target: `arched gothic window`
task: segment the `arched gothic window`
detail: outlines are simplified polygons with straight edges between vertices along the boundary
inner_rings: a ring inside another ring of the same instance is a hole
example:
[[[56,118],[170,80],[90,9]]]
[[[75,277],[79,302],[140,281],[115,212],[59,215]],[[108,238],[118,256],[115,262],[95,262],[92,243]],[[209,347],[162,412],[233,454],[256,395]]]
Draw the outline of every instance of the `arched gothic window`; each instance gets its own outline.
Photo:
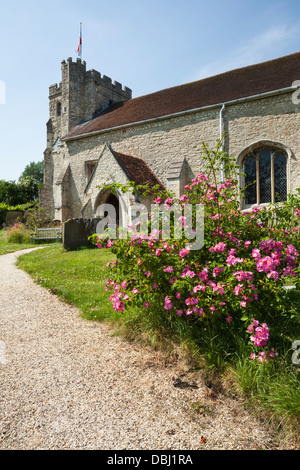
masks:
[[[247,154],[243,160],[243,171],[245,174],[245,204],[248,205],[279,202],[287,199],[287,154],[282,150],[277,148],[265,147],[259,147]]]

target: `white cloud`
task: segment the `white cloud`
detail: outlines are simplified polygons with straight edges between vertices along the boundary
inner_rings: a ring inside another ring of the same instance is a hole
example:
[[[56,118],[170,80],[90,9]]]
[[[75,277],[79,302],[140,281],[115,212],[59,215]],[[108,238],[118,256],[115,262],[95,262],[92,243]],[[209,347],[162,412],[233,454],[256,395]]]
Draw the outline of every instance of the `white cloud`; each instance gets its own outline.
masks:
[[[227,71],[279,57],[282,54],[278,51],[284,50],[284,48],[293,38],[297,33],[297,29],[295,26],[291,28],[286,25],[282,25],[277,27],[271,27],[266,31],[254,37],[248,42],[235,49],[220,60],[215,60],[200,68],[196,73],[196,80],[221,73]]]

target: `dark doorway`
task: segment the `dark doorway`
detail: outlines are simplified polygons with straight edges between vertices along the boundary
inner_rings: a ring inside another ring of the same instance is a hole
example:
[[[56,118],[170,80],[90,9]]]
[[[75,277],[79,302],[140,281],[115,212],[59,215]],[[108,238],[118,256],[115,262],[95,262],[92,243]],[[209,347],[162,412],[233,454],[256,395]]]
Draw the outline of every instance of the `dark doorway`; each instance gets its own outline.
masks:
[[[111,193],[105,203],[105,204],[109,204],[113,206],[115,208],[116,214],[116,225],[119,225],[119,218],[120,220],[119,213],[119,201],[117,197],[112,193]],[[105,211],[104,216],[108,215],[107,214]]]

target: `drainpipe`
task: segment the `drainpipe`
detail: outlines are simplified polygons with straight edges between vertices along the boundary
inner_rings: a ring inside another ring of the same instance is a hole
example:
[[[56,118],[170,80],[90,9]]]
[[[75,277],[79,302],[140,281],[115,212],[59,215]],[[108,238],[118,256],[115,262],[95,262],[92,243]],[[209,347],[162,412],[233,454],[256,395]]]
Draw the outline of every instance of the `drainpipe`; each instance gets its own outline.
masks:
[[[220,111],[220,140],[222,143],[221,148],[222,153],[223,151],[223,136],[222,138],[223,130],[223,112],[225,108],[225,103],[223,103],[221,108]],[[222,162],[222,182],[224,182],[224,162]]]

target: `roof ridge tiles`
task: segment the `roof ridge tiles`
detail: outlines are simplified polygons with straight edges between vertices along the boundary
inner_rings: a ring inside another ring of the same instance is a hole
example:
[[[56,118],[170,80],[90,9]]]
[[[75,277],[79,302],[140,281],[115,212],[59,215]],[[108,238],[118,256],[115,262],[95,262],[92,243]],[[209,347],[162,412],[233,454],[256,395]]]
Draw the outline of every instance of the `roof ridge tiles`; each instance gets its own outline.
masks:
[[[209,77],[203,78],[199,80],[171,87],[128,100],[117,106],[113,106],[97,117],[73,128],[64,136],[66,140],[102,131],[114,130],[114,128],[160,118],[171,115],[190,111],[204,107],[217,105],[222,103],[250,97],[291,87],[293,82],[300,79],[300,51],[286,56],[234,69]]]

